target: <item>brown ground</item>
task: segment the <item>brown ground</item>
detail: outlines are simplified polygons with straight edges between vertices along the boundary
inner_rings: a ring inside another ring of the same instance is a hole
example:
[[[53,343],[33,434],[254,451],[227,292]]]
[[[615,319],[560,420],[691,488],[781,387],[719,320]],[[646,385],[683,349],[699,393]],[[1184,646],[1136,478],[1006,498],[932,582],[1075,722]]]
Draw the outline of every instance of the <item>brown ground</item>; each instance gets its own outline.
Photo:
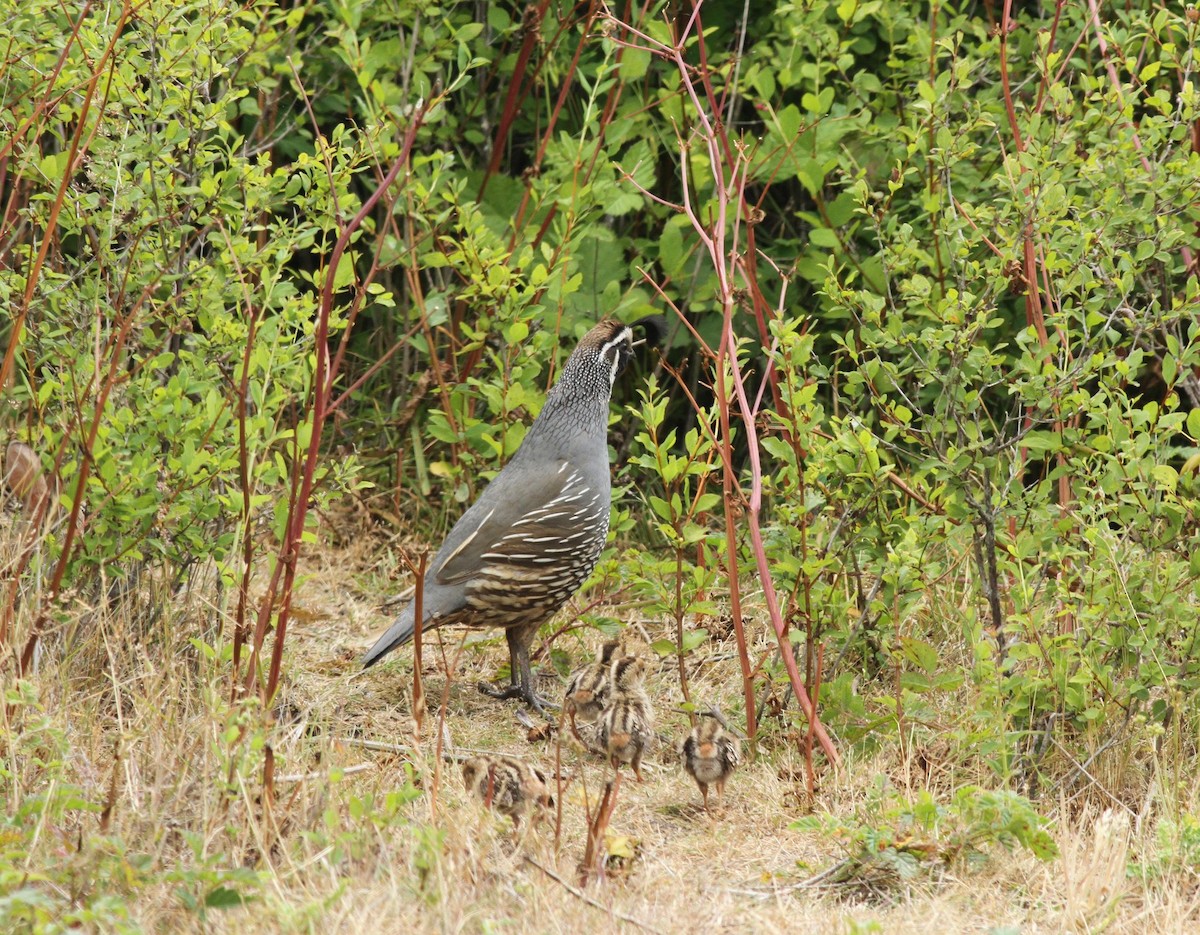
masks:
[[[364,675],[355,660],[387,623],[378,598],[401,587],[379,570],[380,543],[365,541],[309,559],[287,644],[286,677],[277,725],[261,737],[275,757],[275,803],[267,817],[259,794],[263,743],[235,743],[239,714],[227,705],[226,662],[199,657],[167,626],[165,639],[180,641],[166,657],[154,641],[133,638],[118,614],[90,615],[76,604],[76,623],[95,628],[99,658],[44,672],[35,680],[48,721],[66,738],[64,777],[96,802],[112,801],[108,829],[129,851],[151,855],[153,874],[98,881],[129,860],[106,849],[78,879],[127,891],[132,918],[146,930],[370,932],[378,931],[567,932],[646,929],[667,932],[1200,932],[1200,893],[1189,878],[1148,886],[1126,872],[1132,854],[1153,849],[1154,827],[1143,815],[1078,807],[1054,831],[1063,856],[1044,865],[1025,852],[993,848],[982,870],[956,864],[946,872],[880,888],[873,897],[825,892],[810,882],[844,855],[837,842],[789,826],[810,811],[852,816],[881,779],[916,792],[930,775],[893,749],[821,774],[815,798],[804,789],[802,758],[776,722],[767,723],[759,755],[746,757],[714,815],[699,809],[699,792],[679,766],[673,746],[686,732],[687,715],[676,712],[678,677],[673,660],[658,662],[648,685],[658,705],[661,743],[646,765],[644,784],[624,776],[609,831],[612,871],[606,881],[580,887],[578,871],[585,840],[585,794],[592,803],[611,770],[570,742],[561,745],[561,814],[518,836],[508,820],[465,798],[457,765],[437,758],[437,737],[449,755],[498,750],[532,759],[554,776],[557,739],[532,739],[514,704],[484,699],[472,686],[495,675],[506,658],[502,640],[449,631],[427,642],[424,667],[429,710],[417,739],[410,711],[412,648],[407,646]],[[699,649],[691,689],[698,702],[734,710],[739,686],[732,640]],[[181,907],[180,889],[203,895],[238,864],[266,872],[246,908],[209,911],[206,925]],[[94,812],[47,823],[24,859],[34,874],[74,851],[99,825]],[[46,788],[47,770],[21,758],[8,794],[10,816],[23,796]],[[174,607],[178,625],[212,613],[211,589],[198,588]],[[602,637],[590,631],[558,638],[574,665],[591,655]],[[642,645],[666,624],[645,621],[625,629],[630,643]],[[437,726],[446,679],[442,651],[453,668],[442,731]],[[27,724],[8,728],[6,741],[18,748],[29,739]],[[547,679],[543,690],[558,697],[562,684]],[[757,630],[756,650],[768,650],[767,633]],[[63,676],[67,670],[101,672],[99,677]],[[1061,812],[1054,802],[1038,801],[1043,812]],[[408,788],[412,801],[386,801]],[[947,762],[936,784],[955,772]],[[1147,800],[1161,794],[1147,781]]]

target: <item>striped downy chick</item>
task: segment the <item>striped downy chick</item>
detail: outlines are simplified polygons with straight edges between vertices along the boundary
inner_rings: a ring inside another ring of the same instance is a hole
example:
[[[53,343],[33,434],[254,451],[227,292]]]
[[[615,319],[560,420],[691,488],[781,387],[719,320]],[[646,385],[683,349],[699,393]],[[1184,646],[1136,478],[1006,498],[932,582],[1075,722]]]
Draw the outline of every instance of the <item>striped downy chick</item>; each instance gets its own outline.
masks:
[[[531,815],[535,823],[543,809],[552,807],[554,803],[547,778],[542,771],[517,758],[501,755],[483,755],[473,757],[463,762],[462,769],[465,786],[468,792],[475,795],[488,806],[512,818],[515,828],[519,828],[522,817]]]
[[[705,809],[708,810],[708,793],[710,785],[716,785],[718,797],[723,797],[724,785],[740,762],[740,741],[729,733],[717,718],[705,715],[692,730],[682,745],[682,756],[685,769],[696,782],[702,795]]]
[[[619,641],[612,640],[604,643],[596,660],[578,669],[571,674],[566,689],[563,710],[570,718],[572,731],[580,740],[575,723],[592,724],[602,715],[609,695],[609,674],[613,657],[620,646]]]
[[[599,717],[593,722],[579,724],[575,733],[577,739],[589,753],[605,757],[607,753],[604,736],[603,718]]]
[[[643,685],[648,666],[642,657],[627,655],[614,660],[610,673],[610,699],[601,719],[601,734],[605,750],[613,766],[618,769],[622,763],[631,765],[639,782],[643,781],[640,771],[640,763],[652,740],[654,716],[650,699]]]

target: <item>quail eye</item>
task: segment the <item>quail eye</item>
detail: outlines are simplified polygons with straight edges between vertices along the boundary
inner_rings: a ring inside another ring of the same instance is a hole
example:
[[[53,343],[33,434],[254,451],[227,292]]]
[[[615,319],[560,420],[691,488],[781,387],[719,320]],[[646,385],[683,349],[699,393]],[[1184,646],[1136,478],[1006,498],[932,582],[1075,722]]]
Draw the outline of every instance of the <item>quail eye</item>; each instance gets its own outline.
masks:
[[[621,356],[621,345],[617,344],[613,344],[605,348],[603,353],[605,361],[609,366],[619,363]]]
[[[627,339],[615,343],[605,348],[603,352],[604,359],[610,370],[610,385],[615,383],[617,377],[633,356],[631,342]]]

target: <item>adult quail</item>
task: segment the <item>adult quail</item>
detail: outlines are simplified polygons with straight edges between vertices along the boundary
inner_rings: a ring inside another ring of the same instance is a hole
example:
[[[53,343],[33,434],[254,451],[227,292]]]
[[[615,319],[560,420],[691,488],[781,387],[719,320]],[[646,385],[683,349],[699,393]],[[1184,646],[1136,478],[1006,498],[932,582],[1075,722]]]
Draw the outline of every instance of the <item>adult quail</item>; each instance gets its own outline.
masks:
[[[612,665],[609,681],[609,702],[601,717],[601,736],[603,744],[613,766],[618,769],[622,763],[631,765],[637,778],[641,782],[640,763],[652,739],[654,716],[650,699],[643,686],[647,665],[641,657],[629,655],[616,659]]]
[[[519,828],[522,817],[532,814],[535,822],[542,810],[554,806],[547,777],[541,770],[513,757],[492,754],[473,757],[463,762],[462,769],[465,787],[488,806],[512,818],[515,828]]]
[[[705,715],[693,729],[682,745],[681,750],[684,767],[696,782],[702,795],[705,809],[708,810],[708,793],[710,785],[715,784],[719,797],[723,797],[724,786],[740,761],[740,742],[726,731],[725,725],[719,715]]]
[[[607,536],[610,507],[610,481],[607,436],[610,397],[614,381],[633,355],[635,327],[645,327],[647,338],[656,342],[664,331],[663,319],[653,315],[628,326],[610,318],[601,321],[584,336],[570,356],[516,453],[454,526],[430,563],[423,584],[423,630],[451,624],[504,628],[510,656],[511,688],[501,690],[480,684],[480,690],[496,698],[521,698],[541,713],[544,705],[534,690],[528,651],[538,629],[576,592],[595,567]],[[367,668],[412,637],[415,627],[415,604],[411,602],[362,659]]]

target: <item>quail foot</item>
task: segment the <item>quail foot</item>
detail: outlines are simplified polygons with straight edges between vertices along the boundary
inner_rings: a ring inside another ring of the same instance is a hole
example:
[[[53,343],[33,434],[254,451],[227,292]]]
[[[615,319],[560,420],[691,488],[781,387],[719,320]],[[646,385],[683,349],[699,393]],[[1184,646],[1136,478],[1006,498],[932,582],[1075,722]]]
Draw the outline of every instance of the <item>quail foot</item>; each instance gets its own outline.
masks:
[[[496,698],[520,698],[544,715],[543,700],[535,693],[528,651],[539,628],[576,592],[595,567],[608,533],[611,494],[607,433],[610,397],[614,381],[633,355],[635,328],[645,328],[648,340],[657,340],[664,328],[662,319],[654,315],[629,327],[613,319],[602,320],[584,336],[570,356],[516,453],[455,525],[430,563],[423,584],[423,630],[454,624],[505,629],[510,659],[510,688],[479,687]],[[365,655],[363,665],[367,668],[413,637],[416,607],[411,602]]]

